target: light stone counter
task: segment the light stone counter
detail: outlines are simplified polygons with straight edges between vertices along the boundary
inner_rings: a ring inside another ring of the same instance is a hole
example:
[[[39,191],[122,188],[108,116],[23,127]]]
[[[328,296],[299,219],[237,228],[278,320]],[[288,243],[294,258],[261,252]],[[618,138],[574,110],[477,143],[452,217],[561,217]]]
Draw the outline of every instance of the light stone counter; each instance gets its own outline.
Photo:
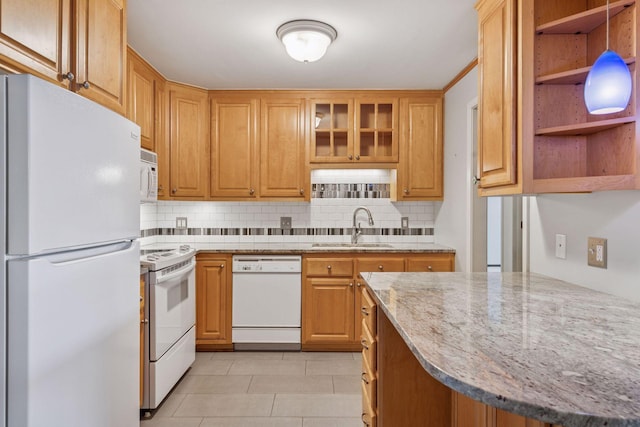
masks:
[[[479,401],[518,414],[567,427],[604,426],[640,426],[640,304],[536,274],[508,273],[363,273],[379,305],[426,371],[450,388]]]
[[[339,246],[342,244],[325,244],[329,246],[315,246],[311,243],[259,243],[187,243],[195,247],[198,253],[222,253],[245,254],[295,254],[318,253],[352,252],[357,253],[455,253],[454,249],[446,246],[428,243],[396,243],[382,244],[386,246]],[[141,249],[170,249],[178,247],[180,244],[162,243],[143,246]]]

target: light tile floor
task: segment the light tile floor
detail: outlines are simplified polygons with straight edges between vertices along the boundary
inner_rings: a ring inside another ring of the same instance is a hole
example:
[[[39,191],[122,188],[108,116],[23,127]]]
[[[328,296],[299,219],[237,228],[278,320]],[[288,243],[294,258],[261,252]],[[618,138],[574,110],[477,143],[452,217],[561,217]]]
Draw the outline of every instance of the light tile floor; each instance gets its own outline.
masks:
[[[360,373],[361,369],[361,353],[299,352],[199,352],[191,368],[156,411],[153,418],[141,420],[140,427],[360,427],[361,401]]]

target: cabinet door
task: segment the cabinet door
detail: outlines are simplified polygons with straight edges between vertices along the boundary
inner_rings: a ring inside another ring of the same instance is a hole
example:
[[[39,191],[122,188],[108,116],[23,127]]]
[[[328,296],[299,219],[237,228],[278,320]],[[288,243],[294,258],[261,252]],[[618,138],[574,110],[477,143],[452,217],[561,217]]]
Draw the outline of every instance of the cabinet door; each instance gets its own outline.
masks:
[[[488,423],[489,419],[489,412],[493,409],[484,404],[452,390],[452,427],[489,427]]]
[[[405,201],[416,200],[441,200],[443,196],[443,135],[442,98],[437,96],[432,98],[416,98],[402,99],[400,108],[401,120],[401,158],[398,168],[398,175],[397,200]]]
[[[260,197],[295,198],[305,200],[305,162],[304,99],[263,99],[261,107],[260,170]]]
[[[212,98],[211,103],[211,128],[212,132],[211,141],[212,156],[211,161],[211,197],[246,198],[255,198],[258,183],[257,170],[257,135],[258,101],[254,99],[236,99]]]
[[[132,50],[128,49],[128,100],[127,117],[140,126],[140,133],[141,147],[153,151],[155,146],[154,142],[155,126],[155,84],[156,76],[153,70]]]
[[[352,278],[335,279],[319,278],[306,278],[303,288],[302,344],[313,343],[348,343],[354,341],[354,291]]]
[[[30,72],[66,86],[70,84],[68,80],[62,80],[62,75],[71,71],[69,54],[71,33],[70,25],[71,11],[71,5],[70,0],[0,0],[0,57],[3,63],[3,67],[15,72]]]
[[[486,0],[477,4],[479,23],[479,48],[478,52],[479,82],[478,111],[479,109],[478,155],[480,187],[484,188],[515,184],[516,180],[516,90],[515,84],[517,67],[516,56],[516,2],[512,0]]]
[[[548,427],[549,425],[540,421],[528,418],[501,410],[501,409],[490,408],[489,420],[490,426],[501,427]]]
[[[213,258],[198,258],[196,273],[196,340],[198,344],[231,344],[231,274],[229,270],[229,261],[227,257]]]
[[[166,86],[166,82],[162,79],[156,81],[155,92],[155,151],[158,157],[158,199],[169,199],[170,193],[170,179],[171,161],[170,138],[170,130],[169,97]]]
[[[209,173],[208,112],[207,91],[175,84],[171,84],[169,92],[170,104],[170,157],[171,165],[170,180],[172,197],[201,198],[206,197]]]
[[[398,146],[397,129],[398,101],[395,97],[389,99],[357,100],[355,106],[355,147],[354,160],[361,162],[398,162]]]
[[[82,95],[95,101],[119,113],[124,114],[125,96],[126,48],[127,44],[126,29],[126,12],[124,0],[77,0],[75,10],[75,39],[76,43],[74,59],[76,79],[75,90]]]
[[[312,99],[311,104],[311,143],[310,162],[317,163],[350,162],[354,160],[353,151],[353,101],[348,99]]]

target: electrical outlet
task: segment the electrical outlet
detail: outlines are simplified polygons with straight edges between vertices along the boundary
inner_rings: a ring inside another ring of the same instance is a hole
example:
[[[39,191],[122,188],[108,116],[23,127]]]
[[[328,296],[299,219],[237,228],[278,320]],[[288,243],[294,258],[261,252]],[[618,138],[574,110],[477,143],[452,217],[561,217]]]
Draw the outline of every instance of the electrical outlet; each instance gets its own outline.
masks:
[[[401,217],[401,228],[404,229],[408,229],[409,227],[409,217]]]
[[[176,227],[174,228],[181,230],[187,229],[187,217],[176,217]]]
[[[555,237],[555,256],[558,258],[562,259],[566,259],[566,235],[562,234],[556,234]]]
[[[607,239],[590,237],[588,239],[588,265],[601,268],[607,268]]]
[[[280,217],[280,228],[284,230],[290,230],[292,227],[292,218],[290,217]]]

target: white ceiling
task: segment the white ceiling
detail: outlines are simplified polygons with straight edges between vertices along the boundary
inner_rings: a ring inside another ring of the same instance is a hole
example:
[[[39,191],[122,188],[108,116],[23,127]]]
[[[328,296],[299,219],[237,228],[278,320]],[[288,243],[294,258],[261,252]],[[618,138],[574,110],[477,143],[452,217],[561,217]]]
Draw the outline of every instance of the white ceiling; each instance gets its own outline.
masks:
[[[128,0],[128,43],[168,79],[211,89],[441,89],[477,56],[477,17],[474,7],[475,0],[325,0],[319,1],[297,0]],[[289,57],[275,34],[280,24],[295,19],[310,19],[323,21],[333,26],[338,31],[338,37],[320,61],[307,64],[297,62]]]

